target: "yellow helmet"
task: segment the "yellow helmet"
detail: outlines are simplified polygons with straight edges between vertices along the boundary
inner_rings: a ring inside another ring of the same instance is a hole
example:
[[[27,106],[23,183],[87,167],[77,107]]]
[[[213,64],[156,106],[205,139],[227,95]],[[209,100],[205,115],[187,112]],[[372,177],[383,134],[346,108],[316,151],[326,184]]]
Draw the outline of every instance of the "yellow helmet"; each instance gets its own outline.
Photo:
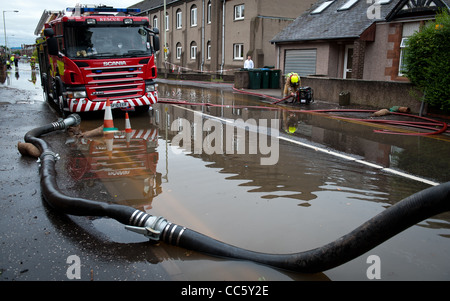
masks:
[[[291,83],[295,84],[299,82],[299,76],[297,74],[293,74],[290,78]]]
[[[288,128],[288,132],[291,134],[295,133],[296,131],[296,127],[294,126],[289,126]]]

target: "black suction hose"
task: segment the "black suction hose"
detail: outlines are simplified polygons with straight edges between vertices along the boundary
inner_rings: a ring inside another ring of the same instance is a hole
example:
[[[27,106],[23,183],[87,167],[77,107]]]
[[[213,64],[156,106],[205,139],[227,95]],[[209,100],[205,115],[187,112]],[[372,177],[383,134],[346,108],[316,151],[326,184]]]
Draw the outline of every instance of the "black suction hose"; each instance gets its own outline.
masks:
[[[361,255],[409,227],[425,219],[446,211],[450,211],[450,182],[429,188],[419,192],[397,203],[366,222],[351,232],[332,242],[321,247],[303,252],[288,254],[268,254],[247,250],[221,242],[197,232],[169,222],[165,218],[153,216],[128,206],[104,203],[81,198],[69,197],[60,192],[57,185],[55,166],[58,156],[52,152],[46,142],[38,137],[56,130],[63,130],[70,126],[80,124],[80,117],[76,114],[72,114],[66,119],[32,130],[25,135],[25,141],[32,143],[41,150],[40,162],[41,184],[42,194],[51,207],[66,214],[84,216],[107,216],[125,224],[127,229],[144,235],[152,240],[158,240],[192,250],[216,256],[253,261],[279,268],[298,272],[311,273],[324,271],[345,263]]]

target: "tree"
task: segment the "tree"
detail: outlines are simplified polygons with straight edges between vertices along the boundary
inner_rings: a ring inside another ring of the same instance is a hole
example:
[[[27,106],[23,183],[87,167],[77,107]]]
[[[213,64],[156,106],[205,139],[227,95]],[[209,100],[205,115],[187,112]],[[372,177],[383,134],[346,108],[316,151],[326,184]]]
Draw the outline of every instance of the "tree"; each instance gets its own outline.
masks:
[[[427,23],[420,31],[413,34],[408,40],[404,58],[405,62],[405,68],[404,72],[411,82],[424,93],[423,101],[446,112],[450,112],[450,17],[447,10],[437,14],[435,21]]]

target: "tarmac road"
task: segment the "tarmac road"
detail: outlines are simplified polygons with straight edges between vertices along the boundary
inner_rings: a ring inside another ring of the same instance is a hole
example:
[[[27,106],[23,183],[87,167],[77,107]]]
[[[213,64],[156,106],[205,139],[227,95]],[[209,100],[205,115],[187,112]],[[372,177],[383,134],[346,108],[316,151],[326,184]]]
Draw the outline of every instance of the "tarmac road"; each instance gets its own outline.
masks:
[[[17,144],[30,129],[57,120],[57,115],[42,99],[39,78],[33,84],[33,73],[24,65],[19,65],[19,78],[13,70],[7,82],[0,87],[0,126],[1,130],[0,143],[3,151],[0,167],[1,192],[0,197],[0,226],[2,230],[0,234],[0,280],[5,281],[49,281],[54,280],[87,281],[139,280],[152,281],[175,280],[195,280],[196,274],[209,275],[208,271],[179,268],[189,261],[198,262],[199,269],[203,259],[207,258],[212,277],[219,275],[218,271],[227,270],[229,279],[259,279],[253,276],[264,275],[279,280],[300,280],[301,276],[281,272],[254,264],[227,260],[221,260],[190,253],[178,248],[169,246],[151,246],[145,238],[131,235],[123,226],[112,220],[69,216],[59,214],[47,206],[40,195],[38,164],[34,158],[21,156],[17,150]],[[44,139],[65,158],[65,133],[53,133]],[[58,173],[64,175],[67,171],[62,163],[58,165]],[[70,182],[61,177],[61,186],[71,186]],[[326,276],[322,274],[311,280],[327,280]],[[209,280],[224,280],[213,278]],[[409,259],[406,255],[401,258]]]
[[[24,63],[19,63],[19,70],[11,69],[6,80],[0,87],[0,143],[2,151],[0,166],[0,211],[2,215],[0,219],[0,279],[4,281],[47,280],[66,280],[70,279],[95,280],[167,280],[167,271],[160,265],[148,264],[153,260],[147,244],[142,240],[130,246],[106,240],[98,233],[86,233],[86,229],[92,229],[85,218],[69,217],[55,213],[39,196],[40,192],[38,164],[35,158],[21,156],[17,149],[17,142],[22,142],[25,134],[31,129],[57,120],[58,116],[43,100],[38,76],[36,83],[31,82],[33,77],[29,66]],[[80,275],[71,276],[69,268],[77,262],[68,260],[72,254],[82,258]],[[45,138],[51,145],[58,148],[61,139],[56,133]]]

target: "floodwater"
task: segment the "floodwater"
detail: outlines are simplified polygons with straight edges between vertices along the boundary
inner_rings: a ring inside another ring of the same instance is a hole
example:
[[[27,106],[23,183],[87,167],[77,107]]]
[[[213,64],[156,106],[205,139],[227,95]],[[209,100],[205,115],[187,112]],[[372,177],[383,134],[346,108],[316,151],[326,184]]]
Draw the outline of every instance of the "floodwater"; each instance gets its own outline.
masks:
[[[335,240],[402,199],[433,185],[450,180],[449,135],[432,136],[394,135],[373,132],[383,126],[370,125],[307,111],[304,107],[272,106],[259,97],[236,92],[225,84],[181,83],[161,80],[158,86],[160,101],[183,101],[189,104],[158,103],[146,114],[129,113],[132,132],[125,132],[125,115],[114,110],[114,125],[119,129],[109,141],[103,137],[81,138],[68,136],[58,173],[69,175],[60,185],[70,193],[97,200],[129,205],[232,245],[264,253],[294,253],[316,248]],[[333,269],[312,275],[284,271],[250,262],[211,257],[160,243],[154,246],[154,264],[161,265],[173,280],[370,280],[374,267],[382,280],[450,280],[450,213],[442,213],[411,227],[361,256]],[[125,230],[111,219],[92,219],[92,227],[113,241],[121,243],[144,242],[145,238]],[[102,116],[92,115],[82,117],[81,131],[86,132],[103,124]],[[380,264],[376,267],[368,258],[376,254]],[[216,104],[220,106],[207,106],[203,104]]]
[[[321,246],[338,238],[398,201],[435,183],[444,182],[450,180],[449,136],[433,137],[402,136],[374,133],[374,127],[296,110],[273,109],[257,97],[240,94],[227,89],[160,83],[159,96],[162,101],[186,101],[189,105],[162,103],[155,105],[148,115],[130,115],[131,133],[119,132],[114,138],[112,151],[103,154],[101,162],[98,152],[106,150],[106,143],[86,140],[73,146],[78,149],[71,160],[79,161],[75,170],[77,185],[92,186],[97,180],[103,188],[99,192],[109,194],[118,203],[131,205],[224,242],[246,249],[268,253],[295,253]],[[336,280],[367,280],[368,255],[377,255],[381,261],[381,280],[407,280],[450,279],[450,215],[445,213],[412,227],[364,255],[346,264],[320,274],[320,278]],[[174,278],[194,280],[223,279],[269,280],[306,279],[303,275],[235,261],[219,261],[187,252],[180,258],[171,260],[177,267]],[[115,126],[124,131],[125,123],[123,114],[116,114]],[[404,172],[400,175],[394,174],[387,168]],[[353,157],[355,161],[344,159],[340,155]],[[221,106],[198,105],[206,103],[217,104]],[[92,195],[92,189],[87,189],[87,195]],[[375,168],[368,164],[380,166],[385,169]],[[238,132],[248,125],[247,131]]]

